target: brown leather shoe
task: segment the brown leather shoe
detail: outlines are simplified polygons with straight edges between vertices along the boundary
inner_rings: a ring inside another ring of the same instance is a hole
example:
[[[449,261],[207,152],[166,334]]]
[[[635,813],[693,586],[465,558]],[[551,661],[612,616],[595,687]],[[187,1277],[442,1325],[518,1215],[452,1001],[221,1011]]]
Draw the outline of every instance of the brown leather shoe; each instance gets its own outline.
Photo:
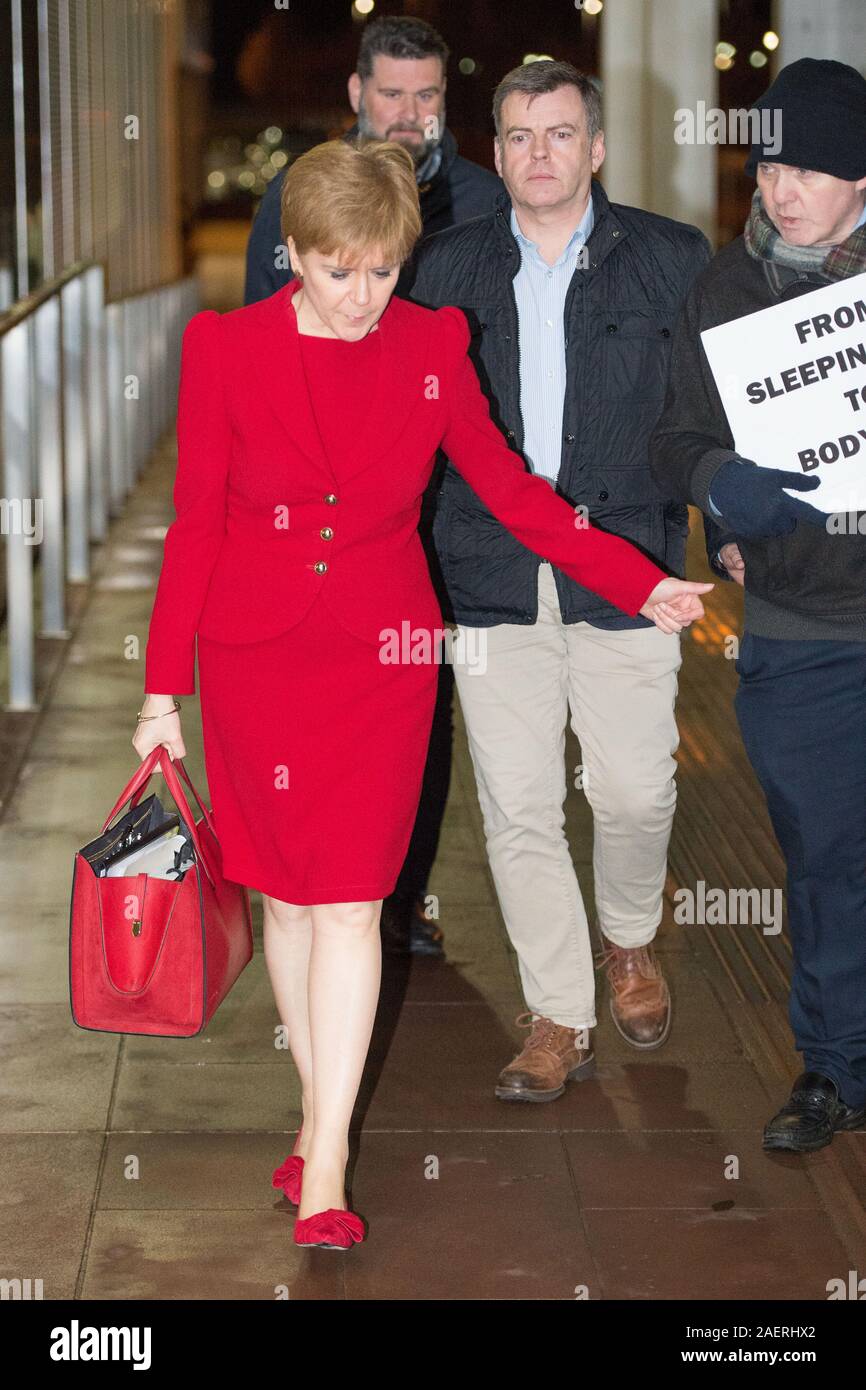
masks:
[[[599,964],[605,966],[611,990],[609,1004],[611,1016],[620,1035],[634,1047],[642,1049],[657,1048],[665,1042],[670,1032],[672,1017],[670,993],[651,943],[637,948],[620,948],[602,935],[605,949]]]
[[[525,1011],[515,1021],[518,1026],[531,1029],[521,1051],[500,1073],[494,1093],[498,1099],[537,1102],[553,1100],[564,1094],[566,1080],[583,1080],[594,1075],[595,1062],[587,1031],[556,1024],[548,1018]]]

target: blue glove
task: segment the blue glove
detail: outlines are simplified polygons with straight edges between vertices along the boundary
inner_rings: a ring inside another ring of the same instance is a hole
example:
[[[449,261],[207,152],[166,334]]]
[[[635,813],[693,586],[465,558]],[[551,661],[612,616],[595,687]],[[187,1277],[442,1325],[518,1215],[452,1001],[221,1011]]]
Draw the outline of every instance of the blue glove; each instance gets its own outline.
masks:
[[[712,503],[717,507],[729,530],[745,538],[763,538],[779,536],[793,532],[799,519],[821,527],[826,527],[827,515],[805,502],[788,496],[782,488],[809,491],[819,486],[819,479],[782,470],[760,467],[750,460],[736,458],[722,465],[711,480]]]

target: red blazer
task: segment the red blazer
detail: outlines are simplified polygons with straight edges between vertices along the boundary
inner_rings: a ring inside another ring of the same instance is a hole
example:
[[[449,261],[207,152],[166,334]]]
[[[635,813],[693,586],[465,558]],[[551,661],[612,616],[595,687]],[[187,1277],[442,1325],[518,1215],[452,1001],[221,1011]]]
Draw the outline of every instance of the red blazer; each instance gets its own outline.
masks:
[[[146,693],[193,694],[195,634],[242,647],[296,626],[321,593],[331,616],[357,636],[379,645],[381,629],[442,628],[442,620],[417,527],[421,500],[439,445],[497,519],[529,548],[634,617],[664,573],[626,541],[577,523],[575,510],[543,478],[530,473],[494,424],[467,350],[470,334],[465,315],[453,306],[433,310],[394,296],[377,324],[381,339],[379,380],[370,383],[371,408],[351,459],[329,460],[321,444],[301,366],[296,315],[290,300],[300,285],[295,279],[266,299],[221,315],[208,309],[191,317],[183,336],[177,422],[178,460],[173,495],[176,518],[168,528],[146,650]]]

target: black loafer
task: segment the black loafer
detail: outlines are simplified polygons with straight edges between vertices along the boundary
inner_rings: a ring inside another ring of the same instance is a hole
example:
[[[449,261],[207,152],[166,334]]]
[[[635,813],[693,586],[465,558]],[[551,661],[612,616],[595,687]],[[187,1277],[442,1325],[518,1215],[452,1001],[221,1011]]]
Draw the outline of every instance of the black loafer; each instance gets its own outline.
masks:
[[[409,949],[412,954],[444,959],[443,933],[436,920],[427,918],[424,912],[423,903],[416,903],[411,914],[409,928]]]
[[[380,928],[384,953],[390,956],[403,957],[410,955],[444,959],[443,934],[437,922],[424,916],[423,904],[395,895],[383,901]]]
[[[810,1152],[828,1145],[837,1131],[854,1129],[866,1124],[866,1106],[856,1108],[846,1105],[840,1098],[836,1083],[830,1078],[818,1072],[804,1072],[794,1084],[789,1100],[764,1128],[763,1149],[799,1152]]]

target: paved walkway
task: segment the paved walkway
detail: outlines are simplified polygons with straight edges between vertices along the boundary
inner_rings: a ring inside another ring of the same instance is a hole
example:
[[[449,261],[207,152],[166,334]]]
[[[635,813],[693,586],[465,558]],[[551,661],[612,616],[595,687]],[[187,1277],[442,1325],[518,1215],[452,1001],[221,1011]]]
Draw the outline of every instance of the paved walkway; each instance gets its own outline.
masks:
[[[138,760],[130,743],[142,691],[144,646],[175,462],[172,439],[165,440],[98,556],[92,583],[73,603],[72,641],[40,645],[42,711],[2,718],[8,789],[0,814],[0,1022],[2,1026],[0,1277],[42,1279],[46,1299],[273,1299],[283,1287],[292,1299],[575,1299],[825,1299],[827,1280],[866,1270],[866,1133],[838,1136],[831,1148],[805,1159],[764,1156],[759,1134],[799,1068],[785,1020],[786,939],[754,928],[677,926],[672,897],[679,887],[774,887],[783,878],[761,797],[739,743],[730,704],[736,677],[724,644],[738,621],[738,590],[719,585],[711,597],[712,618],[687,643],[681,686],[680,799],[660,952],[676,998],[675,1026],[666,1047],[647,1056],[628,1048],[614,1031],[602,999],[595,1039],[599,1073],[550,1105],[509,1107],[492,1096],[497,1072],[514,1053],[522,997],[487,866],[473,778],[459,716],[451,797],[431,891],[439,897],[448,962],[387,963],[381,1005],[357,1117],[351,1176],[355,1205],[370,1223],[370,1238],[347,1256],[295,1249],[291,1210],[269,1185],[300,1121],[298,1088],[290,1058],[273,1048],[277,1020],[261,949],[261,902],[255,893],[256,956],[203,1036],[188,1040],[125,1038],[79,1030],[70,1019],[67,977],[68,908],[73,852],[93,834]],[[571,787],[567,823],[576,864],[591,904],[591,822],[582,794]],[[197,702],[188,697],[183,713],[189,768],[204,784]],[[568,761],[576,768],[580,752],[569,734]]]

